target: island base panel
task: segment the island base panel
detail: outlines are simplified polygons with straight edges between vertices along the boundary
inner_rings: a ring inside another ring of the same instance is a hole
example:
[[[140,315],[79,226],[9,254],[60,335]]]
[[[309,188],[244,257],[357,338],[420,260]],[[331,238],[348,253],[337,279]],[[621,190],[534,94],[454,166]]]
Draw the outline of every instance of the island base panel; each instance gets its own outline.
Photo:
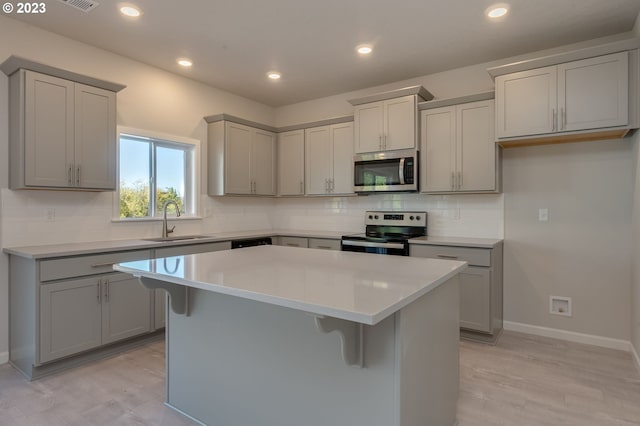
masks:
[[[300,311],[193,288],[189,295],[190,317],[169,313],[167,340],[167,404],[210,426],[244,426],[248,425],[307,426],[399,426],[454,425],[458,382],[458,278],[454,278],[374,326],[364,326],[363,335],[364,368],[346,365],[342,357],[340,337],[337,332],[323,333],[315,326],[315,316]]]

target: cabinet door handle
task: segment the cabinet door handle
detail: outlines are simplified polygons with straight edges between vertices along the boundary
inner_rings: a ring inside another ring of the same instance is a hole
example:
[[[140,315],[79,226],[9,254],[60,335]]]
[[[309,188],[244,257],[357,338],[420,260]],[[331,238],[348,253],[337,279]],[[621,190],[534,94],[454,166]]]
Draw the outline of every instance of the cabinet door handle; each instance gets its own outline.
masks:
[[[385,134],[383,138],[383,150],[386,150],[387,148],[387,136],[389,136]]]
[[[458,259],[458,256],[446,255],[437,254],[436,256],[439,258],[448,259]]]
[[[333,248],[329,246],[319,245],[315,247],[319,249],[325,249],[330,250]]]
[[[555,107],[553,110],[552,108],[552,131],[556,132],[556,127],[557,115]]]
[[[453,172],[451,172],[451,189],[454,190],[455,188],[455,173]]]
[[[458,171],[458,189],[462,189],[461,188],[463,184],[462,175],[460,171]]]
[[[80,166],[77,166],[77,170],[76,179],[77,186],[80,186],[80,170],[81,170]]]
[[[302,181],[300,181],[300,193],[303,194],[304,194],[304,182]]]
[[[108,302],[109,302],[110,294],[110,283],[108,279],[107,278],[104,282],[105,286],[105,301]]]
[[[564,130],[565,124],[565,117],[564,108],[560,108],[560,130]]]
[[[98,280],[97,285],[97,298],[99,304],[101,301],[101,284],[102,280]]]
[[[299,244],[295,243],[286,243],[286,246],[295,247],[300,247]]]
[[[71,186],[72,186],[73,182],[73,166],[71,165],[69,165],[68,172],[68,185]]]
[[[381,133],[379,136],[379,150],[382,151],[383,149],[383,137]]]

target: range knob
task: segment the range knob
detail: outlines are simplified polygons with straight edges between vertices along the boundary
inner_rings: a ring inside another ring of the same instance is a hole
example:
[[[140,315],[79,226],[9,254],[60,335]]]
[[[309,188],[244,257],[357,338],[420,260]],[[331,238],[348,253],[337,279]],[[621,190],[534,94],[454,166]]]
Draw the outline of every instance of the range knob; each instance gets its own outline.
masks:
[[[409,220],[410,218],[410,220],[414,220],[414,216],[410,216]]]
[[[368,217],[369,219],[373,219],[373,215],[369,215]]]
[[[373,217],[377,220],[380,218],[378,217],[380,216],[376,215]]]
[[[421,220],[421,216],[417,216],[416,219],[417,220]]]

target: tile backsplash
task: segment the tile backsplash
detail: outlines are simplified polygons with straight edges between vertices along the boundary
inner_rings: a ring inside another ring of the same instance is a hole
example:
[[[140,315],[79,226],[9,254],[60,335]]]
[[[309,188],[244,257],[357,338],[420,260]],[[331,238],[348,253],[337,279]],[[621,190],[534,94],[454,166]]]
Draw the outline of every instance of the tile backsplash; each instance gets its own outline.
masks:
[[[428,212],[428,234],[438,236],[455,236],[503,238],[504,200],[502,195],[457,195],[427,196],[419,194],[381,194],[369,196],[300,198],[259,198],[237,197],[213,198],[202,195],[200,208],[202,219],[177,221],[177,234],[212,233],[245,230],[283,229],[288,230],[325,230],[349,233],[364,231],[364,212],[368,210],[415,210]],[[112,193],[89,192],[35,191],[15,191],[3,188],[0,193],[2,246],[16,246],[153,237],[161,233],[161,222],[121,222],[112,220],[114,198]]]

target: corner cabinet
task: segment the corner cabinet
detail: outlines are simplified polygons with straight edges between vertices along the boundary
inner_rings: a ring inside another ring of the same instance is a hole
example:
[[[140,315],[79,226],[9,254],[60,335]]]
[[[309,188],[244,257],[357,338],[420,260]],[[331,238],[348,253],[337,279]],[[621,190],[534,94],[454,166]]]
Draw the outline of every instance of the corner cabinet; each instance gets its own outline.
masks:
[[[353,122],[310,128],[305,130],[305,182],[307,195],[348,195],[353,194]]]
[[[418,100],[431,100],[434,96],[421,86],[415,86],[348,101],[354,106],[354,122],[355,126],[354,139],[354,153],[363,153],[405,149],[411,149],[416,147],[418,133],[417,104]]]
[[[208,172],[209,178],[208,193],[213,196],[230,195],[245,195],[274,196],[276,192],[276,137],[274,132],[226,120],[208,123]]]
[[[305,146],[305,133],[304,129],[285,132],[278,134],[278,195],[283,196],[297,196],[305,194],[305,154],[304,150]]]
[[[494,134],[494,100],[486,100],[424,110],[421,113],[421,143],[420,147],[421,181],[421,193],[448,193],[457,192],[470,193],[487,192],[491,193],[500,191],[500,147],[495,145]]]
[[[496,135],[498,139],[521,138],[544,135],[548,137],[559,136],[567,137],[574,132],[614,129],[630,125],[629,102],[629,52],[621,52],[613,54],[503,75],[497,76],[495,80],[496,106]]]
[[[24,69],[20,69],[10,75],[10,188],[15,189],[115,190],[116,186],[116,92],[58,77]]]

